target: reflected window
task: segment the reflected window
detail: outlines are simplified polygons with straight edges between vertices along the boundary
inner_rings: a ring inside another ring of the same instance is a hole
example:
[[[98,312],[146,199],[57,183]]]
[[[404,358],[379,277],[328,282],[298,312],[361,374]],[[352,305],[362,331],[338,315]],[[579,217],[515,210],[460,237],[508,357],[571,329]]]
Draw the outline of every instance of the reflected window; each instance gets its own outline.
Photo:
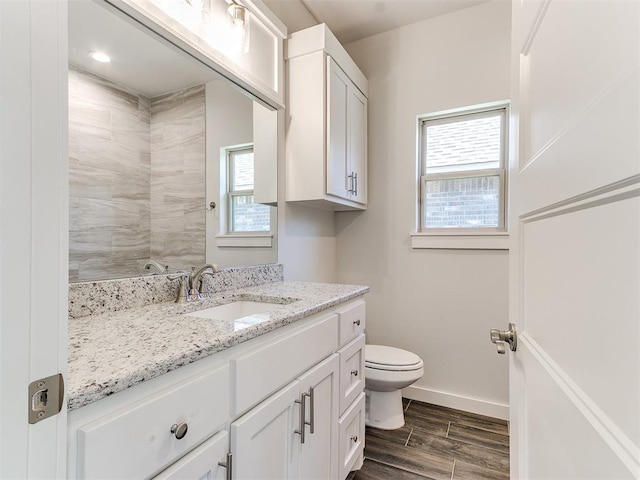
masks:
[[[228,188],[229,222],[228,229],[229,233],[256,232],[270,232],[270,206],[254,203],[254,159],[253,146],[240,148],[227,150],[228,174],[229,172]]]

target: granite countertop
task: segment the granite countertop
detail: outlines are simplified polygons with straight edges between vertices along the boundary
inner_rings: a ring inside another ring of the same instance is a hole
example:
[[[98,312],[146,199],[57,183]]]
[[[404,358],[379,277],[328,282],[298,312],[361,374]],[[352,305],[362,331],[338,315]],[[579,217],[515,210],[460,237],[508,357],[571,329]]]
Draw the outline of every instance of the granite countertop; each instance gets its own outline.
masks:
[[[351,285],[291,282],[275,282],[257,286],[228,290],[212,295],[210,299],[182,304],[163,303],[69,319],[69,359],[67,385],[68,411],[82,407],[100,399],[208,356],[368,292],[368,287]],[[248,322],[220,321],[182,315],[183,314],[239,300],[248,300],[274,303],[268,312],[254,316]]]

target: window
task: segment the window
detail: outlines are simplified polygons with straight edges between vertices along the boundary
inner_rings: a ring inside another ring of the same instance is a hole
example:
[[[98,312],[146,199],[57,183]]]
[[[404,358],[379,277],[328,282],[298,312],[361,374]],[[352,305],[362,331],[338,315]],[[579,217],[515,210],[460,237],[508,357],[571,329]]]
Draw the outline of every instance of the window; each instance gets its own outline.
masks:
[[[506,147],[506,104],[496,107],[463,111],[419,118],[421,171],[420,182],[420,231],[449,234],[453,232],[474,234],[492,232],[497,233],[506,231],[506,171],[505,167]]]
[[[249,232],[270,232],[270,206],[254,203],[253,199],[254,181],[254,156],[252,147],[243,147],[245,148],[231,149],[227,150],[228,174],[228,196],[229,214],[228,233]]]

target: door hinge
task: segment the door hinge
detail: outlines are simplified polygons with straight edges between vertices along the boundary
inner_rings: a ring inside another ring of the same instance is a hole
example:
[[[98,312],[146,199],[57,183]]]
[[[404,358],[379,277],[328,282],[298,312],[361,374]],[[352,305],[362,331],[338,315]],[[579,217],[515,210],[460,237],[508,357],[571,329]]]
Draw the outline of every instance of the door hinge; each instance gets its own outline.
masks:
[[[29,423],[33,424],[59,413],[62,407],[64,394],[64,383],[62,374],[57,374],[34,381],[29,384],[28,395],[29,409]]]

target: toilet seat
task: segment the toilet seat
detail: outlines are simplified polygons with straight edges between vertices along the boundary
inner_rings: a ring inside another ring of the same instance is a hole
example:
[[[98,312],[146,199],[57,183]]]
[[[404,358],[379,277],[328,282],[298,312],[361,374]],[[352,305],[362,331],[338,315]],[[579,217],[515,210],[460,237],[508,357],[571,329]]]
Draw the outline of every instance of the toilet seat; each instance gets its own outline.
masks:
[[[393,371],[409,371],[418,370],[423,367],[423,362],[418,355],[408,351],[393,347],[378,345],[365,345],[365,367],[378,370]]]

